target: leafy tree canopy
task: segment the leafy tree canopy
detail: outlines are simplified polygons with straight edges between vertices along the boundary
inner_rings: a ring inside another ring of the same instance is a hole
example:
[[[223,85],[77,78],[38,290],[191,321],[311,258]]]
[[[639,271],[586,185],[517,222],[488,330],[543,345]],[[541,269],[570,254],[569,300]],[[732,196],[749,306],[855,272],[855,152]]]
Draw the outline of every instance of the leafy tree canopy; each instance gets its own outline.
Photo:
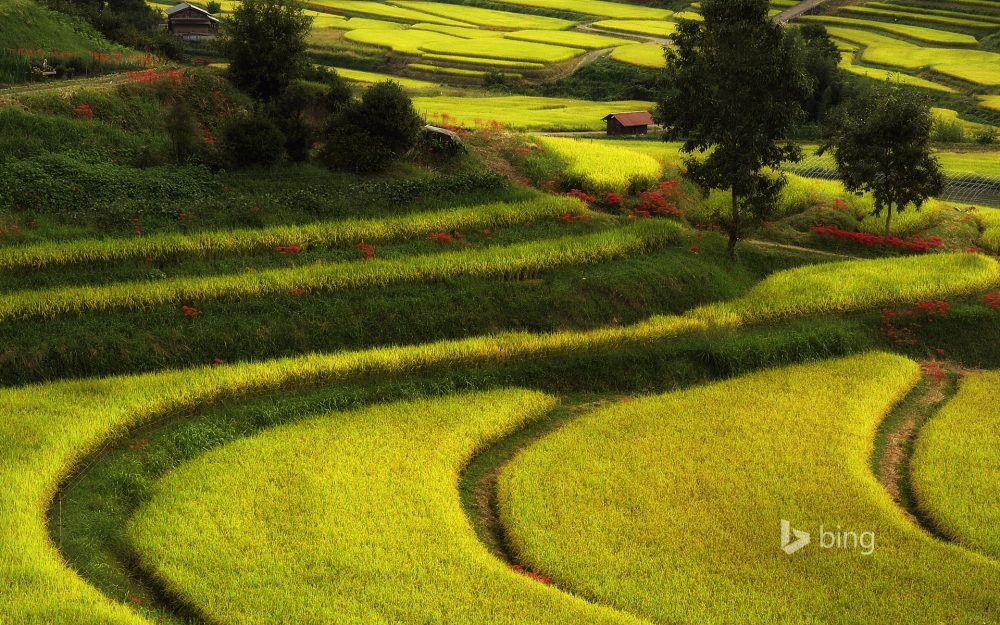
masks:
[[[785,178],[768,173],[787,160],[796,161],[802,156],[798,147],[790,143],[779,147],[778,143],[803,116],[800,102],[811,92],[811,84],[803,68],[801,39],[768,18],[768,0],[705,0],[702,5],[703,22],[681,20],[674,38],[676,49],[666,51],[665,96],[659,101],[655,115],[657,122],[685,138],[683,151],[708,153],[704,159],[687,159],[688,176],[703,188],[732,190],[732,206],[728,215],[717,214],[716,222],[729,236],[729,255],[735,259],[735,242],[772,212]]]
[[[291,82],[300,77],[308,66],[306,38],[311,27],[312,18],[306,15],[301,4],[292,0],[245,0],[236,5],[231,15],[222,18],[222,31],[217,43],[220,51],[228,57],[230,78],[236,86],[265,102],[280,97]]]

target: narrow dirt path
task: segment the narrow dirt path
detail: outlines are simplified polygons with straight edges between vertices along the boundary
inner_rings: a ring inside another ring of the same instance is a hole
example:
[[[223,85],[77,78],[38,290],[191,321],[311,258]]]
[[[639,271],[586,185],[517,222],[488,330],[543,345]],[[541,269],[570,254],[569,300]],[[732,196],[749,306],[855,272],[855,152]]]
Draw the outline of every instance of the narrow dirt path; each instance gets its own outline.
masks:
[[[632,33],[627,33],[597,28],[586,24],[582,24],[575,27],[575,30],[601,35],[633,40],[639,43],[658,43],[662,45],[670,45],[674,42],[670,39]]]
[[[743,242],[748,244],[775,247],[796,251],[805,252],[821,255],[830,256],[842,259],[853,260],[865,260],[862,258],[839,253],[831,252],[798,246],[767,241],[750,239]]]
[[[805,0],[783,11],[774,17],[774,21],[781,23],[789,21],[803,14],[821,4],[824,0]]]

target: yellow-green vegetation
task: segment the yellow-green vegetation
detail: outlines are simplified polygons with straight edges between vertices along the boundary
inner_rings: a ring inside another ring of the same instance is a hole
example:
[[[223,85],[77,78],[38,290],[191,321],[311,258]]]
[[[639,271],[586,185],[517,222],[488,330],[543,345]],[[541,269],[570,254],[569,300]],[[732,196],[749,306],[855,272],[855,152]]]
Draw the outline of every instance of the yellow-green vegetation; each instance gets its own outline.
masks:
[[[848,27],[870,29],[890,33],[925,43],[949,45],[958,45],[975,46],[977,42],[976,38],[970,35],[935,29],[893,23],[832,16],[803,16],[801,20]]]
[[[629,40],[582,32],[574,31],[526,30],[503,34],[504,39],[509,39],[557,45],[588,50],[593,50],[633,44],[633,42]]]
[[[389,48],[398,53],[419,56],[423,54],[424,47],[435,43],[454,43],[468,41],[444,34],[426,30],[409,29],[403,30],[357,29],[344,34],[345,39],[359,43],[375,46]]]
[[[689,315],[722,323],[749,323],[812,314],[829,314],[878,308],[899,303],[912,303],[931,298],[940,299],[971,294],[1000,285],[1000,264],[988,256],[956,252],[806,266],[775,273],[753,287],[740,298],[695,309]]]
[[[978,209],[982,231],[979,239],[979,243],[983,248],[996,253],[1000,252],[1000,209],[980,207]]]
[[[643,67],[658,68],[662,68],[666,67],[666,63],[663,46],[651,43],[645,43],[622,46],[614,49],[610,54],[610,58],[622,62]]]
[[[370,84],[372,84],[389,80],[396,82],[405,88],[413,90],[421,90],[436,89],[437,85],[429,82],[413,79],[398,77],[386,74],[376,73],[344,68],[333,68],[340,75],[349,81]]]
[[[675,13],[671,18],[675,21],[683,19],[697,21],[703,21],[704,18],[698,13],[690,11],[683,11]]]
[[[276,269],[245,273],[150,282],[119,283],[101,286],[72,287],[18,292],[7,296],[0,305],[0,321],[119,309],[144,309],[152,306],[173,304],[179,306],[210,300],[243,300],[287,293],[294,289],[309,291],[327,291],[419,281],[434,281],[460,276],[515,279],[533,276],[545,269],[568,265],[602,262],[642,252],[675,238],[681,229],[677,223],[665,220],[652,220],[588,235],[530,242],[504,247],[465,250],[398,258],[329,264],[317,264],[287,269]]]
[[[937,541],[905,518],[869,470],[869,458],[880,422],[919,380],[919,365],[900,356],[871,353],[849,358],[772,370],[697,388],[615,404],[581,417],[523,451],[499,477],[499,508],[511,542],[526,564],[576,595],[661,623],[891,623],[989,622],[996,617],[996,589],[1000,584],[1000,567],[961,548]],[[781,520],[812,535],[811,543],[790,556],[778,547]],[[819,533],[854,531],[856,543],[846,536],[847,547],[822,548],[832,538]]]
[[[540,69],[545,67],[545,64],[522,61],[510,61],[498,59],[494,59],[467,57],[449,55],[431,54],[429,53],[422,56],[422,60],[437,60],[447,62],[476,65],[500,68],[519,69]]]
[[[502,3],[559,10],[613,18],[630,19],[647,19],[652,20],[665,19],[673,15],[671,10],[631,5],[603,0],[496,0]]]
[[[458,20],[465,23],[493,28],[512,29],[538,29],[563,30],[573,27],[575,22],[549,17],[493,10],[464,5],[408,0],[396,0],[396,5],[431,15]],[[439,20],[425,19],[417,21],[435,22]]]
[[[280,428],[216,449],[175,471],[159,483],[152,501],[136,515],[129,530],[144,562],[174,592],[199,609],[212,623],[272,623],[274,613],[291,622],[425,623],[432,621],[474,623],[538,623],[542,614],[547,622],[640,624],[638,619],[596,606],[517,574],[485,550],[467,521],[459,503],[458,473],[479,450],[548,413],[557,400],[537,392],[509,390],[379,406],[348,413],[335,413]]]
[[[358,30],[363,29],[386,30],[402,30],[406,28],[406,25],[402,23],[368,18],[355,17],[339,22],[335,21],[328,24],[329,27],[341,30]]]
[[[870,63],[913,70],[928,68],[939,73],[972,83],[985,85],[1000,84],[1000,55],[994,53],[978,50],[939,48],[927,48],[865,30],[828,26],[827,30],[831,36],[865,46],[862,56],[863,61]]]
[[[918,211],[912,204],[901,212],[894,211],[892,221],[890,225],[890,235],[898,237],[904,237],[919,233],[932,227],[942,220],[942,210],[949,210],[944,204],[932,201],[927,203]],[[858,229],[863,232],[883,236],[885,231],[885,212],[878,216],[867,214],[860,223]]]
[[[552,151],[568,163],[565,173],[572,178],[582,179],[584,188],[588,193],[615,192],[621,194],[631,191],[645,190],[655,185],[662,175],[663,170],[661,164],[655,159],[615,145],[609,142],[579,140],[557,137],[545,137],[540,140],[545,148]]]
[[[418,46],[421,51],[440,54],[469,57],[478,57],[517,61],[526,61],[542,63],[555,63],[565,61],[585,53],[583,49],[546,44],[495,38],[465,40],[451,37],[446,40],[431,40]],[[424,32],[431,35],[438,34],[425,31],[405,31],[409,32]],[[445,34],[438,37],[447,37]]]
[[[595,27],[609,30],[668,38],[675,32],[676,24],[672,22],[637,20],[627,20],[614,19],[597,21],[592,24]]]
[[[424,64],[411,63],[406,66],[409,68],[418,71],[455,76],[477,78],[482,78],[486,73],[485,71],[464,69]],[[521,74],[511,73],[505,75],[512,78],[522,78]]]
[[[966,172],[1000,176],[1000,160],[997,152],[937,152],[936,155],[944,169],[949,172]]]
[[[1000,95],[988,95],[984,96],[977,96],[977,100],[979,101],[979,106],[994,111],[1000,112]]]
[[[215,258],[231,255],[273,251],[276,247],[295,245],[304,250],[319,247],[350,247],[362,241],[374,245],[423,238],[430,232],[493,228],[567,214],[582,215],[586,213],[586,206],[574,198],[550,197],[510,204],[500,203],[463,207],[377,219],[352,219],[313,223],[300,226],[283,226],[249,229],[233,229],[189,235],[165,234],[124,239],[84,240],[65,243],[48,243],[30,246],[9,246],[0,248],[0,270],[40,269],[61,266],[101,263],[108,264],[130,260],[141,261],[147,257],[157,260],[185,257]]]
[[[0,5],[0,49],[57,50],[63,52],[85,53],[89,51],[126,50],[118,46],[113,45],[102,37],[91,27],[81,20],[73,20],[64,15],[43,7],[45,3],[37,3],[30,0],[3,0]]]
[[[597,102],[567,98],[551,98],[527,96],[508,96],[475,98],[465,97],[440,96],[436,97],[417,97],[412,100],[417,111],[428,111],[428,120],[440,118],[442,114],[447,114],[451,123],[472,127],[478,119],[483,122],[494,120],[512,128],[522,130],[570,131],[579,130],[603,130],[607,125],[601,119],[611,112],[643,110],[651,110],[653,103],[642,101],[627,101]]]
[[[898,72],[887,70],[854,65],[853,61],[855,54],[853,50],[848,52],[842,52],[839,67],[849,72],[881,81],[890,79],[900,84],[929,89],[949,93],[955,93],[956,89],[914,76]]]
[[[989,21],[928,14],[921,14],[875,8],[868,6],[845,6],[838,9],[839,13],[857,14],[863,17],[868,16],[884,18],[901,19],[945,27],[956,27],[966,29],[991,31],[997,29],[996,22]]]
[[[501,37],[503,33],[499,31],[483,30],[471,25],[467,27],[462,27],[448,26],[433,24],[418,23],[412,26],[413,29],[422,30],[427,30],[441,33],[464,39],[489,38]]]
[[[629,140],[629,142],[621,147],[631,151],[650,156],[660,162],[675,166],[680,166],[685,158],[689,156],[681,152],[682,142],[675,141],[669,142],[654,140]]]
[[[962,379],[958,393],[920,430],[911,462],[911,482],[920,509],[937,530],[963,546],[979,551],[995,559],[1000,559],[1000,408],[996,402],[1000,390],[1000,371],[980,374],[971,374]]]
[[[403,3],[396,3],[400,6],[365,0],[313,0],[311,4],[353,14],[358,14],[393,19],[411,23],[426,22],[455,26],[467,26],[465,22],[450,18],[446,15],[425,12],[411,8],[404,8]],[[419,2],[413,4],[425,4]]]
[[[940,123],[956,124],[969,134],[988,129],[987,125],[960,119],[957,111],[950,109],[932,107],[931,111],[935,118]]]
[[[983,14],[972,11],[938,10],[903,4],[894,4],[879,2],[866,2],[863,6],[869,8],[896,12],[896,17],[904,17],[908,14],[933,15],[976,21],[980,24],[1000,24],[1000,16]],[[850,6],[840,7],[840,11],[846,9]]]
[[[328,13],[308,10],[303,12],[313,19],[312,26],[313,30],[325,28],[348,29],[349,20],[341,16],[333,15]],[[387,25],[392,25],[398,28],[402,28],[402,25],[391,22],[383,22]]]

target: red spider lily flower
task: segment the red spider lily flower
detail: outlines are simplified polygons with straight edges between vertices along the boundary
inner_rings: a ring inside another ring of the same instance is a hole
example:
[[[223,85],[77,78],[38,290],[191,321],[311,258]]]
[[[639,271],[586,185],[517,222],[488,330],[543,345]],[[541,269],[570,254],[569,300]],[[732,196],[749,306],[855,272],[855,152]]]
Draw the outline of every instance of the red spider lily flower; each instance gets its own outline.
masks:
[[[447,233],[442,232],[440,233],[431,232],[428,236],[428,240],[436,241],[440,243],[451,243],[453,240],[452,236]]]
[[[148,256],[146,258],[145,256],[145,261],[148,262],[153,262],[153,258]]]
[[[480,231],[483,234],[487,236],[491,235],[491,231],[488,229],[484,229]]]
[[[134,450],[141,450],[144,446],[148,444],[149,440],[144,438],[145,439],[138,440],[129,447]]]
[[[621,208],[623,204],[623,198],[619,194],[612,192],[606,192],[601,195],[600,203],[610,208]]]
[[[183,312],[186,317],[192,317],[202,315],[203,311],[185,305],[181,307],[181,311]]]
[[[564,195],[571,197],[575,197],[589,204],[593,204],[597,199],[593,196],[589,195],[582,191],[578,189],[573,189]]]
[[[374,254],[374,246],[367,244],[362,241],[356,245],[362,257],[362,261],[366,261],[372,258]]]
[[[306,292],[305,289],[299,288],[293,288],[289,290],[291,294],[296,296],[300,296],[304,294]]]
[[[213,359],[212,366],[216,366],[224,364],[224,360],[221,359],[217,357]]]
[[[982,297],[980,301],[987,306],[995,310],[1000,310],[1000,292],[989,292]]]
[[[574,217],[570,214],[566,214],[564,215],[560,215],[558,218],[562,221],[566,223],[570,223],[572,221],[572,217]]]
[[[89,105],[90,104],[80,104],[74,108],[74,111],[81,116],[89,120],[93,118],[94,113]]]
[[[693,252],[697,254],[699,251],[699,250],[698,246],[691,246],[689,249]]]
[[[292,245],[290,246],[276,246],[275,250],[283,254],[290,253],[297,253],[301,251],[300,247],[296,245]]]

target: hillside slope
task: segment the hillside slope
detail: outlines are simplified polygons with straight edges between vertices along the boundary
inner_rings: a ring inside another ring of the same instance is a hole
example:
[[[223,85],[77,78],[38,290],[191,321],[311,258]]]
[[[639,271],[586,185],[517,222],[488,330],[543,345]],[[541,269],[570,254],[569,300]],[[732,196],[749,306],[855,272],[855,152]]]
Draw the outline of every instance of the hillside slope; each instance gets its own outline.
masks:
[[[106,40],[86,22],[51,10],[30,0],[0,0],[0,49],[22,49],[71,52],[106,51],[117,47]]]

